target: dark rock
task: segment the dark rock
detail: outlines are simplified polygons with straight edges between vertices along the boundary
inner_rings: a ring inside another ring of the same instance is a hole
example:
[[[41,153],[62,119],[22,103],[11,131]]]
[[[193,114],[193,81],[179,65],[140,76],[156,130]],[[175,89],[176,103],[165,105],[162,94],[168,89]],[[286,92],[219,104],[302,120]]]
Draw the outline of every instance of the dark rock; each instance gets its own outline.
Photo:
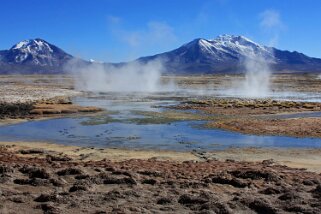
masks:
[[[157,180],[153,179],[144,179],[142,182],[142,184],[146,184],[155,185],[157,182]]]
[[[259,214],[276,214],[277,212],[277,210],[268,202],[262,199],[256,199],[250,203],[248,204],[249,208],[255,211]]]
[[[297,191],[289,191],[285,193],[280,196],[279,197],[280,200],[287,201],[292,201],[298,199],[300,199],[301,198],[298,193]]]
[[[248,186],[248,183],[242,181],[242,180],[235,178],[230,178],[218,175],[212,178],[212,182],[215,183],[224,184],[228,184],[238,188],[244,188]]]
[[[307,186],[312,186],[316,184],[311,180],[303,180],[303,182],[302,183]]]
[[[200,210],[208,210],[212,211],[216,214],[231,214],[233,213],[229,207],[227,205],[220,202],[210,202],[203,204],[200,208]]]
[[[115,171],[115,168],[111,167],[106,167],[106,169],[104,170],[111,172]]]
[[[268,160],[263,160],[262,163],[264,166],[269,166],[275,164],[275,161],[272,159],[266,159]]]
[[[49,180],[52,185],[57,187],[61,187],[65,185],[64,184],[61,180],[55,179],[51,179]]]
[[[42,149],[30,149],[26,150],[20,150],[19,152],[22,154],[42,154],[46,153],[46,151]]]
[[[30,166],[24,165],[23,167],[19,169],[20,172],[24,174],[28,174],[30,178],[38,178],[47,179],[51,176],[50,175],[45,169],[32,166]]]
[[[113,171],[112,174],[117,175],[126,175],[124,176],[132,177],[132,174],[126,171]]]
[[[285,208],[286,211],[294,213],[298,213],[311,214],[317,213],[319,212],[314,212],[312,208],[310,207],[309,207],[302,205],[295,204],[289,203],[291,204],[287,204]]]
[[[3,174],[1,175],[0,173],[0,183],[2,183],[2,184],[11,182],[13,180],[11,176],[7,174]]]
[[[264,179],[267,181],[278,181],[280,180],[279,176],[278,176],[273,172],[268,171],[250,170],[243,171],[235,170],[236,171],[232,171],[229,173],[238,178],[247,179],[257,180],[258,179]]]
[[[126,196],[119,191],[115,189],[105,194],[104,199],[105,201],[116,200],[120,198],[126,198]]]
[[[261,191],[260,192],[260,193],[268,195],[280,194],[284,192],[283,188],[278,186],[274,186],[276,187],[268,187],[265,189]]]
[[[104,184],[126,184],[135,185],[138,183],[132,178],[125,177],[123,178],[107,177],[109,178],[105,178],[104,180]]]
[[[57,197],[57,195],[53,194],[41,194],[41,195],[37,197],[34,201],[39,202],[43,202],[56,201]]]
[[[67,168],[62,170],[61,170],[56,173],[60,176],[71,175],[79,175],[83,174],[83,171],[81,169],[77,168]]]
[[[113,207],[112,212],[110,213],[121,214],[126,214],[131,212],[128,212],[125,208],[119,207]]]
[[[0,174],[13,173],[14,171],[13,167],[6,165],[1,164],[0,167]]]
[[[157,200],[157,204],[164,205],[164,204],[168,204],[172,203],[172,199],[167,197],[162,197]]]
[[[88,187],[84,185],[73,185],[69,190],[69,192],[82,191],[88,191]]]
[[[31,179],[15,179],[14,182],[15,184],[24,185],[41,186],[45,186],[50,184],[51,183],[47,180],[45,179],[33,178]]]
[[[61,156],[47,155],[47,157],[46,157],[48,161],[59,161],[61,162],[70,161],[73,159],[67,156]]]
[[[207,187],[210,185],[206,182],[200,182],[194,181],[190,182],[186,181],[187,182],[184,182],[180,184],[180,188],[198,188]]]
[[[36,178],[47,179],[51,176],[50,175],[45,169],[36,169],[34,170],[29,173],[29,177],[32,178]]]
[[[14,196],[16,197],[9,198],[9,200],[15,203],[25,203],[26,201],[24,200],[26,199],[20,196]]]
[[[186,194],[184,194],[180,196],[178,200],[178,203],[185,205],[190,204],[203,204],[207,202],[208,202],[208,200],[203,198],[190,195]]]
[[[61,210],[56,206],[50,203],[44,203],[46,204],[41,204],[37,206],[36,207],[36,208],[41,209],[42,209],[45,214],[60,214],[61,212]]]
[[[100,210],[102,211],[97,211],[93,214],[107,214],[107,212],[105,211]]]
[[[84,174],[82,175],[77,175],[76,174],[75,179],[79,180],[86,179],[90,177],[89,175]]]
[[[103,170],[99,168],[98,168],[93,169],[97,172],[102,172]]]
[[[312,193],[315,198],[320,198],[321,200],[321,185],[320,184],[318,185],[317,186],[313,191],[312,189]]]
[[[138,171],[137,173],[144,175],[156,177],[162,177],[163,173],[162,173],[158,171],[154,171],[147,170],[143,171]]]

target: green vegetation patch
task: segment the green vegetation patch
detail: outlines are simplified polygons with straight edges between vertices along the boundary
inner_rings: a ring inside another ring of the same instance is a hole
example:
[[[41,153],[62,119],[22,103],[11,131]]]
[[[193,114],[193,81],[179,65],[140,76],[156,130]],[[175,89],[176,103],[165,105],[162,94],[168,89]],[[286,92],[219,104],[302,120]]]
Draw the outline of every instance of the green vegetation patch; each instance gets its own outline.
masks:
[[[179,121],[198,120],[209,120],[214,119],[214,116],[208,116],[203,114],[187,113],[189,112],[173,111],[155,112],[147,111],[134,111],[135,114],[144,116],[146,117],[140,118],[136,118],[128,119],[128,122],[144,125],[142,124],[163,124],[175,122]]]
[[[98,116],[92,117],[85,121],[83,121],[82,120],[81,125],[89,126],[94,125],[99,125],[111,123],[116,122],[121,122],[121,120],[113,118],[109,115],[106,115],[102,116]]]

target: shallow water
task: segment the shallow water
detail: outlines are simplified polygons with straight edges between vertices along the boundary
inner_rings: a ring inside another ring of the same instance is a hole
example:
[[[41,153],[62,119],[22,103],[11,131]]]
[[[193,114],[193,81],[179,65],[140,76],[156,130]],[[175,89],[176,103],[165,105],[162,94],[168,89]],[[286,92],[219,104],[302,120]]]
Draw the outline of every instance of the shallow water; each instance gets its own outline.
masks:
[[[98,106],[107,109],[107,112],[99,116],[98,118],[99,122],[88,125],[88,121],[97,120],[97,117],[66,118],[37,121],[33,121],[0,127],[0,140],[5,141],[46,141],[69,145],[97,147],[156,149],[164,149],[181,151],[196,150],[212,150],[223,149],[231,147],[280,147],[285,148],[289,147],[321,148],[321,139],[317,138],[302,138],[271,136],[262,136],[248,135],[217,129],[210,129],[200,128],[203,122],[199,121],[189,121],[173,122],[162,124],[147,124],[139,125],[126,119],[145,117],[134,112],[139,111],[152,111],[156,112],[163,111],[163,108],[157,108],[154,106],[164,106],[177,104],[178,97],[161,94],[146,95],[142,94],[119,94],[109,93],[90,96],[85,98],[81,97],[75,98],[72,102],[82,105],[87,105]],[[108,118],[101,121],[99,119],[104,117]]]

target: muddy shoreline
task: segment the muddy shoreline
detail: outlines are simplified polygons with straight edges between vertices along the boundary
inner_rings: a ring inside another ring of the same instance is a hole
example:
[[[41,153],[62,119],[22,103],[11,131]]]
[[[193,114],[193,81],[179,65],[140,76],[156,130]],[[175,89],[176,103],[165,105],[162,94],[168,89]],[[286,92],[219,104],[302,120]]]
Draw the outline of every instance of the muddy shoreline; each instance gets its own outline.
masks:
[[[4,125],[22,122],[30,120],[37,120],[51,118],[63,117],[68,115],[92,113],[102,111],[102,109],[97,107],[87,107],[75,105],[71,102],[71,98],[77,96],[82,96],[82,92],[74,90],[71,76],[47,75],[46,76],[40,75],[5,75],[0,77],[0,124]]]
[[[245,99],[223,98],[214,98],[216,99],[204,100],[196,100],[184,102],[176,106],[170,108],[178,110],[198,110],[193,113],[195,115],[200,115],[208,121],[205,126],[208,128],[218,128],[242,133],[246,134],[265,135],[290,136],[297,137],[321,137],[321,117],[308,116],[312,113],[321,113],[321,104],[317,102],[312,102],[284,101],[269,99]],[[302,116],[295,117],[295,115],[300,115]],[[308,115],[304,118],[304,114]],[[294,118],[290,118],[292,114]],[[206,117],[203,115],[209,115]]]

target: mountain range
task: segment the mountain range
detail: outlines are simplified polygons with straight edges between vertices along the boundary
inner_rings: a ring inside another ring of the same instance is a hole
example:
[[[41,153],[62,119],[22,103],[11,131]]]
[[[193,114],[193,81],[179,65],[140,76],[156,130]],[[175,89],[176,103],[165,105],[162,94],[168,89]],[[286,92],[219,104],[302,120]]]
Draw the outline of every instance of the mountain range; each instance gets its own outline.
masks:
[[[278,72],[321,72],[321,59],[308,56],[302,53],[295,51],[292,52],[258,44],[243,36],[226,35],[226,34],[210,40],[199,38],[187,43],[176,49],[163,53],[152,56],[141,57],[135,60],[135,62],[144,63],[159,59],[163,62],[166,73],[179,74],[229,73],[239,73],[244,71],[244,61],[248,59],[255,60],[260,60],[264,59],[270,66],[273,71]],[[4,50],[0,51],[0,74],[22,73],[23,74],[39,73],[46,74],[56,74],[69,72],[63,66],[71,60],[75,60],[83,64],[91,64],[96,62],[79,59],[67,53],[54,45],[49,43],[42,39],[37,38],[22,41],[13,46],[8,50]],[[123,63],[104,63],[105,66],[112,65],[121,66],[131,62]]]

